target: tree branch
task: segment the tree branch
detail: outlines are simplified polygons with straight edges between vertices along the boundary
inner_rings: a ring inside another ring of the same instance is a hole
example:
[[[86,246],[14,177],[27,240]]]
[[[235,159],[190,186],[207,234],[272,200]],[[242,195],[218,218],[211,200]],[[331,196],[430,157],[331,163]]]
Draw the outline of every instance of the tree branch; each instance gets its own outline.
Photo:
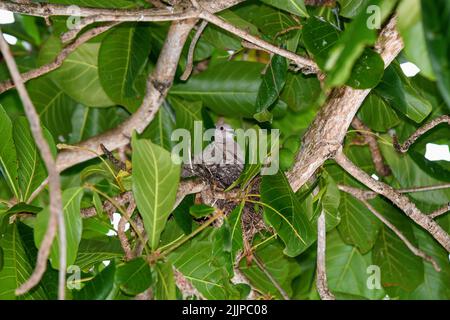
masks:
[[[394,225],[375,209],[366,199],[361,193],[361,190],[354,188],[342,185],[338,185],[338,189],[349,194],[363,203],[369,210],[373,214],[380,220],[400,238],[412,253],[421,258],[431,263],[436,271],[440,273],[441,269],[435,259],[428,255],[424,252],[412,244],[401,231],[397,229]]]
[[[371,90],[358,90],[348,87],[334,89],[330,95],[326,103],[319,112],[302,139],[302,147],[296,158],[295,166],[287,173],[288,179],[294,191],[297,191],[300,187],[304,185],[317,169],[322,166],[325,161],[333,157],[342,144],[349,127],[358,110]],[[375,47],[382,57],[386,67],[393,61],[403,48],[403,43],[400,36],[396,30],[396,17],[393,17],[383,29]]]
[[[318,292],[322,300],[335,300],[335,296],[331,293],[328,287],[327,281],[326,266],[326,220],[324,211],[322,211],[318,219],[317,226],[318,230],[317,249],[317,273],[316,284]]]
[[[202,34],[208,23],[209,22],[203,21],[202,21],[191,42],[189,49],[187,61],[186,66],[186,68],[184,72],[180,78],[180,80],[185,81],[187,80],[192,72],[193,68],[194,60],[194,56],[196,45]]]
[[[449,124],[450,126],[450,116],[448,115],[444,115],[430,121],[413,133],[403,144],[399,144],[398,139],[398,138],[395,134],[393,137],[394,148],[399,152],[402,153],[406,153],[409,149],[410,146],[415,143],[415,141],[427,132],[440,124],[445,123]]]
[[[390,168],[385,163],[379,147],[378,142],[375,136],[367,132],[371,132],[370,128],[365,125],[356,115],[351,123],[352,127],[359,131],[360,134],[362,135],[370,150],[372,158],[377,174],[383,177],[390,176],[391,172]]]
[[[51,152],[50,148],[43,134],[39,116],[30,98],[13,57],[8,45],[3,36],[3,34],[0,29],[0,48],[12,78],[24,107],[24,110],[28,120],[32,134],[47,170],[50,195],[50,215],[47,230],[41,243],[39,250],[35,269],[31,277],[16,290],[16,295],[21,295],[27,292],[39,283],[47,267],[47,261],[54,238],[58,228],[59,234],[59,275],[58,298],[62,300],[65,298],[66,252],[66,236],[62,204],[59,173],[56,169],[56,164]]]
[[[354,164],[346,157],[341,148],[340,147],[335,156],[335,161],[346,171],[360,182],[362,183],[378,194],[382,195],[391,201],[404,212],[409,217],[415,222],[430,233],[449,253],[450,251],[450,237],[441,227],[441,226],[434,221],[428,216],[422,213],[408,197],[398,192],[388,185],[380,181],[378,181],[372,178],[365,172]]]

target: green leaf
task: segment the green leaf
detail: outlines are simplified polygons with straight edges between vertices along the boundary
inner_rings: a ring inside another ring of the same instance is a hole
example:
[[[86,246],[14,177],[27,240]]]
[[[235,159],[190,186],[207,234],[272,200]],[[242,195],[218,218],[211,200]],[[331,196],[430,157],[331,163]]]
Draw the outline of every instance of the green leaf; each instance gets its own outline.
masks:
[[[135,136],[132,140],[133,155],[132,159],[133,163],[133,191],[138,209],[142,216],[145,228],[148,235],[151,248],[154,250],[159,246],[159,241],[160,235],[164,228],[168,217],[172,211],[175,201],[180,173],[180,166],[174,164],[171,158],[171,154],[167,151],[147,140],[138,140]]]
[[[231,61],[216,64],[209,67],[206,71],[191,77],[186,83],[174,85],[170,91],[170,95],[194,101],[202,101],[205,106],[210,108],[217,113],[226,116],[236,117],[241,116],[251,118],[255,112],[255,103],[257,95],[261,82],[260,75],[264,65],[257,63],[238,61]]]
[[[49,76],[45,76],[32,80],[26,85],[31,98],[43,124],[52,134],[55,140],[64,141],[68,141],[69,136],[72,132],[72,126],[71,119],[75,109],[76,103],[67,95],[53,82]]]
[[[377,33],[375,27],[370,25],[373,19],[378,17],[368,10],[369,6],[376,6],[380,11],[380,25],[390,13],[396,2],[391,0],[370,0],[364,10],[359,13],[355,18],[347,27],[340,38],[330,51],[325,67],[325,71],[327,71],[327,77],[326,82],[327,86],[332,87],[345,84],[350,78],[354,66],[356,62],[364,52],[365,46],[374,44],[377,38]]]
[[[194,205],[189,208],[189,213],[195,218],[203,218],[208,216],[215,212],[215,208],[210,206],[209,206],[205,204],[197,204],[199,205]]]
[[[394,108],[401,112],[415,122],[420,123],[432,112],[432,105],[403,73],[398,64],[393,64],[386,69],[386,70],[382,81],[375,90],[382,97]]]
[[[425,41],[425,37],[422,19],[422,15],[420,3],[420,0],[403,0],[400,4],[397,10],[398,14],[398,29],[402,37],[405,46],[404,51],[406,58],[418,66],[422,74],[431,80],[435,80],[435,76],[432,68],[429,55],[427,51],[427,46]]]
[[[93,266],[106,260],[112,260],[123,256],[124,252],[121,246],[120,242],[117,238],[107,237],[104,239],[82,239],[79,245],[77,258],[74,264],[78,266],[83,270],[88,270]]]
[[[317,77],[306,76],[302,74],[298,74],[288,73],[286,84],[282,93],[280,97],[288,106],[292,110],[297,112],[302,111],[308,109],[316,109],[319,105],[319,98],[321,94],[321,90],[320,83]]]
[[[195,196],[196,195],[187,195],[177,207],[176,207],[172,213],[177,224],[183,231],[186,235],[190,234],[192,231],[192,225],[193,221],[192,217],[189,213],[189,208],[194,204]]]
[[[324,172],[322,175],[324,178],[323,182],[324,182],[325,191],[321,198],[321,209],[325,212],[326,222],[326,227],[327,231],[331,230],[339,224],[341,220],[341,217],[339,212],[339,208],[341,196],[338,188],[333,178],[329,175]]]
[[[338,0],[341,6],[340,9],[339,14],[344,17],[347,18],[352,18],[358,15],[361,11],[365,9],[370,0]]]
[[[157,300],[176,300],[176,291],[175,278],[173,270],[173,265],[169,262],[165,262],[163,263],[157,263],[154,267],[155,273],[157,276],[157,281],[154,287],[154,295]]]
[[[52,80],[68,95],[75,100],[87,106],[100,107],[112,106],[114,104],[106,94],[101,85],[98,72],[98,56],[100,45],[99,43],[85,43],[67,57],[61,67],[50,73]],[[45,44],[40,53],[40,62],[43,64],[52,61],[61,49],[61,44],[58,38],[51,37]]]
[[[273,6],[279,9],[281,9],[302,17],[307,17],[309,16],[305,6],[304,0],[260,0],[265,3]]]
[[[268,108],[276,102],[286,82],[287,71],[288,67],[286,58],[278,55],[274,55],[269,64],[265,73],[262,78],[262,82],[256,99],[256,113],[253,117],[261,122],[270,121],[273,117],[268,113],[268,117],[262,115],[267,114]]]
[[[404,243],[394,232],[384,225],[381,228],[372,252],[373,258],[373,262],[380,267],[382,285],[388,290],[392,288],[399,287],[407,291],[411,291],[424,281],[424,266],[421,258],[413,254]],[[401,212],[384,201],[381,206],[376,206],[377,211],[381,213],[415,246],[416,242],[411,223]]]
[[[232,276],[231,265],[228,253],[224,252],[224,242],[220,235],[222,230],[218,229],[211,232],[203,232],[201,236],[198,236],[189,242],[180,247],[169,255],[169,261],[172,262],[176,269],[181,272],[186,279],[207,299],[221,300],[226,299],[238,299],[239,293],[232,285],[230,281]]]
[[[172,98],[169,100],[172,106],[175,111],[176,117],[176,128],[183,128],[189,130],[192,136],[194,133],[194,121],[203,121],[202,116],[202,102],[193,102],[179,99],[175,98]]]
[[[82,219],[80,213],[80,205],[83,194],[83,188],[71,188],[63,191],[62,196],[63,208],[66,232],[67,254],[67,266],[73,265],[77,257],[78,247],[81,239],[82,229]],[[35,232],[34,237],[36,246],[40,247],[48,226],[49,217],[50,217],[49,207],[47,207],[37,215],[35,226]],[[57,237],[53,242],[50,255],[51,263],[55,269],[59,269],[59,232]]]
[[[169,151],[171,151],[173,144],[174,144],[171,139],[171,135],[176,126],[175,120],[171,110],[165,102],[160,108],[155,117],[150,124],[140,136],[142,138],[147,138],[151,140],[156,144],[160,146]]]
[[[423,20],[424,32],[428,50],[434,72],[436,76],[439,89],[446,102],[448,107],[450,108],[450,66],[449,62],[450,48],[450,3],[445,0],[430,1],[422,0],[421,3],[423,15]]]
[[[17,299],[32,300],[43,300],[47,299],[46,295],[42,287],[39,285],[29,292],[22,296],[16,297],[15,290],[29,278],[33,271],[34,265],[33,267],[34,261],[31,261],[27,255],[24,244],[21,238],[16,224],[8,224],[6,233],[3,238],[0,239],[0,246],[3,251],[3,267],[0,271],[0,300],[13,300]]]
[[[125,106],[131,111],[136,110],[143,98],[145,90],[145,78],[139,78],[140,74],[142,73],[151,49],[151,39],[149,27],[145,25],[131,24],[129,25],[122,25],[109,32],[102,42],[99,53],[98,60],[98,71],[101,83],[108,96],[116,103]],[[142,79],[141,83],[137,82]]]
[[[20,197],[19,191],[18,174],[18,163],[16,150],[13,139],[13,129],[11,121],[7,114],[0,104],[0,135],[3,141],[0,145],[0,170],[8,185],[15,197],[19,199]]]
[[[43,210],[42,209],[42,208],[30,205],[26,203],[20,202],[22,203],[18,203],[13,206],[6,211],[5,214],[25,213],[34,213],[36,214]]]
[[[72,119],[73,130],[69,141],[73,144],[97,135],[117,126],[127,118],[128,114],[121,107],[99,108],[92,108],[78,105],[74,113]]]
[[[144,291],[149,288],[152,283],[152,273],[149,264],[144,258],[140,257],[125,263],[117,266],[115,276],[115,283],[127,294],[132,295],[136,295]]]
[[[239,265],[239,270],[243,273],[253,286],[266,295],[274,297],[278,299],[283,299],[282,295],[266,273],[267,272],[290,297],[292,294],[292,289],[291,284],[294,278],[296,278],[300,273],[300,269],[294,258],[289,258],[281,252],[282,246],[277,240],[272,240],[257,248],[255,255],[260,261],[264,267],[266,272],[264,272],[254,261],[251,265],[247,265],[245,259],[242,259]]]
[[[115,272],[116,270],[114,262],[111,262],[105,269],[98,274],[91,280],[79,291],[72,291],[74,299],[79,300],[105,300],[113,289]]]
[[[358,89],[367,89],[374,88],[380,81],[383,75],[384,71],[384,62],[380,55],[371,49],[365,49],[363,53],[359,59],[355,63],[352,69],[350,77],[346,84],[353,88]]]
[[[379,220],[359,201],[347,193],[341,192],[339,211],[342,220],[338,226],[338,230],[343,240],[347,243],[355,246],[364,254],[371,250],[376,240],[380,224]],[[372,174],[375,172],[368,147],[354,147],[349,149],[346,153],[349,158],[367,173]],[[359,188],[365,188],[338,166],[332,166],[327,166],[327,172],[332,176],[336,183]]]
[[[266,219],[276,231],[285,244],[285,248],[284,253],[289,256],[293,257],[298,255],[309,247],[316,237],[315,231],[307,217],[305,212],[302,211],[302,207],[291,188],[287,179],[282,172],[271,176],[263,176],[261,184],[261,201],[265,203],[264,210],[264,215]]]
[[[371,274],[367,268],[373,264],[370,254],[362,255],[357,248],[346,244],[339,236],[338,232],[335,230],[327,234],[327,245],[326,262],[328,283],[329,287],[332,292],[338,292],[365,297],[369,299],[379,299],[385,296],[383,289],[370,289],[367,285],[368,279]]]
[[[323,69],[324,69],[330,51],[339,38],[340,31],[333,26],[332,24],[317,17],[312,17],[306,20],[303,30],[303,38],[304,44],[309,53],[313,56],[317,64]]]
[[[238,252],[243,249],[243,233],[242,224],[241,220],[245,202],[241,202],[238,206],[235,207],[228,217],[228,223],[230,227],[231,249],[231,258],[234,266]]]
[[[358,116],[367,126],[373,130],[380,132],[385,132],[399,124],[400,120],[397,115],[387,103],[381,98],[376,94],[372,92],[366,99],[358,112]]]
[[[31,195],[41,184],[47,178],[47,172],[44,164],[40,156],[39,150],[37,148],[30,130],[28,122],[25,117],[20,117],[14,122],[13,129],[14,141],[16,146],[17,154],[17,160],[19,165],[18,170],[19,186],[21,195],[20,199],[26,202]]]

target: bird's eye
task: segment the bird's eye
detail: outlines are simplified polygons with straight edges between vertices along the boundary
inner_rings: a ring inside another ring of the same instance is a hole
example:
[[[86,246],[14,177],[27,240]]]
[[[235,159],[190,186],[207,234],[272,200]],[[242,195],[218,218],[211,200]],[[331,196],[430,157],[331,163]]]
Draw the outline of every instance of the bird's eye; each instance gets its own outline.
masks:
[[[220,130],[222,130],[223,132],[224,128],[223,125],[222,127],[221,125]]]

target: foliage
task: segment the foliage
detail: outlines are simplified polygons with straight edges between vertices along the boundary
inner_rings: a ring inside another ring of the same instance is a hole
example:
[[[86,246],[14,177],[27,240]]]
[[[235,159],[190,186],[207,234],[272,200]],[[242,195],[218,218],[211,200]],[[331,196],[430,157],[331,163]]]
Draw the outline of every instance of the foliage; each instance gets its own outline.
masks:
[[[194,55],[195,71],[186,82],[178,79],[186,67],[187,49],[183,52],[174,83],[153,121],[141,135],[134,134],[129,148],[121,152],[127,159],[127,170],[117,168],[106,158],[99,157],[63,172],[61,176],[67,246],[67,265],[79,267],[81,278],[79,287],[67,289],[69,298],[78,299],[131,299],[150,288],[155,299],[179,299],[183,296],[175,281],[181,277],[192,285],[199,296],[208,299],[246,299],[250,291],[249,285],[232,281],[237,269],[246,277],[258,297],[280,299],[286,294],[293,299],[317,299],[315,273],[317,216],[324,211],[327,224],[327,273],[330,290],[340,299],[450,299],[450,266],[447,252],[388,201],[379,197],[369,201],[415,245],[437,260],[442,270],[438,274],[429,263],[414,255],[392,231],[384,225],[357,199],[338,190],[338,184],[365,188],[334,163],[328,161],[298,193],[293,191],[285,174],[294,164],[302,137],[323,104],[330,89],[344,85],[371,91],[357,115],[367,126],[380,144],[382,155],[393,172],[389,177],[376,177],[397,188],[425,186],[450,182],[450,164],[446,161],[431,162],[425,157],[427,142],[449,146],[450,128],[438,126],[416,142],[405,156],[394,151],[391,134],[395,131],[401,142],[427,121],[448,112],[450,105],[450,6],[448,0],[336,0],[332,6],[307,6],[303,0],[254,0],[226,10],[219,16],[234,25],[279,47],[313,59],[325,77],[323,82],[292,67],[286,58],[243,46],[242,40],[210,23],[200,38]],[[25,84],[39,114],[47,140],[56,156],[58,143],[75,144],[116,127],[137,111],[145,96],[147,78],[156,64],[169,23],[121,23],[80,46],[66,58],[61,67]],[[0,95],[0,299],[55,299],[58,279],[59,255],[57,240],[52,245],[47,271],[39,285],[23,296],[16,297],[13,291],[31,275],[49,219],[49,196],[46,188],[35,198],[31,196],[46,178],[47,172],[33,139],[18,94],[13,89]],[[249,196],[234,202],[226,217],[198,197],[188,196],[174,209],[182,168],[172,162],[170,151],[174,145],[171,135],[175,128],[195,132],[194,121],[201,121],[205,130],[212,127],[219,116],[236,128],[281,129],[280,171],[274,175],[253,179],[261,166],[247,166],[236,184]],[[42,18],[16,15],[16,22],[1,28],[19,39],[12,49],[21,71],[33,69],[51,61],[64,48],[59,37],[67,28],[61,17],[50,18],[55,25],[50,28]],[[402,53],[386,70],[379,52],[374,47],[379,30],[367,28],[368,7],[379,6],[381,23],[397,12],[398,29],[406,45]],[[125,204],[108,211],[101,203],[128,191],[132,192],[137,207],[126,219],[130,226],[124,233],[133,251],[141,247],[140,255],[128,260],[111,220],[113,214],[127,215]],[[344,147],[347,156],[370,176],[376,174],[369,148],[356,144],[358,133],[350,128]],[[450,201],[448,189],[410,195],[423,211],[430,212]],[[150,5],[145,1],[113,0],[84,0],[81,5],[122,9]],[[245,218],[249,210],[258,213],[265,228],[248,238],[249,221]],[[372,290],[366,285],[373,265],[380,267],[382,285]],[[400,65],[406,61],[414,62],[421,70],[417,77],[406,77]],[[450,233],[450,216],[444,215],[436,221]],[[9,76],[5,63],[0,59],[0,80],[7,80]],[[87,208],[94,208],[95,215],[86,219],[79,214]],[[58,0],[51,3],[80,5],[78,1]],[[255,181],[260,181],[260,190],[252,190]]]

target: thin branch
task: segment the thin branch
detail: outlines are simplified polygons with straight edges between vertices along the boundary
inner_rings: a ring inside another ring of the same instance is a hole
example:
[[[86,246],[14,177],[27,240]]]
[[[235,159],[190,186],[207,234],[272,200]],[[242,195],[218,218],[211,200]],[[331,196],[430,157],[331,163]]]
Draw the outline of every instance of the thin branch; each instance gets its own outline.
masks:
[[[346,171],[352,176],[375,192],[385,197],[390,200],[415,222],[430,233],[449,253],[450,251],[450,236],[443,230],[441,226],[428,216],[422,213],[408,197],[398,192],[390,186],[380,181],[374,179],[348,159],[340,148],[336,154],[335,161]]]
[[[398,152],[402,153],[406,153],[409,149],[411,145],[415,143],[415,141],[419,138],[424,134],[435,127],[443,123],[446,123],[450,125],[450,116],[448,115],[444,115],[439,117],[432,120],[417,130],[402,144],[398,143],[398,138],[395,134],[393,137],[394,147]]]
[[[0,48],[12,78],[24,107],[24,110],[29,122],[32,134],[47,169],[48,175],[50,198],[50,216],[46,233],[39,249],[36,267],[31,277],[16,290],[16,295],[21,295],[27,292],[39,283],[46,269],[47,261],[54,238],[58,228],[59,234],[59,275],[58,298],[62,300],[65,298],[66,252],[66,237],[61,195],[59,172],[56,169],[56,164],[51,152],[50,148],[43,134],[39,116],[34,106],[26,89],[22,78],[7,43],[4,38],[0,29]]]
[[[185,81],[188,79],[192,72],[193,68],[194,60],[194,56],[196,45],[202,34],[208,23],[209,22],[203,21],[202,21],[196,32],[196,33],[193,38],[190,45],[187,59],[186,68],[184,72],[180,78],[180,80]]]
[[[290,300],[289,296],[286,292],[281,286],[278,282],[270,273],[266,268],[262,261],[254,254],[253,257],[254,260],[259,269],[261,270],[272,283],[280,293],[284,300]]]
[[[325,214],[323,210],[318,219],[317,226],[318,230],[317,249],[317,275],[316,284],[318,292],[322,300],[335,300],[335,296],[330,291],[328,287],[327,281],[326,266],[326,225]]]
[[[50,72],[60,67],[63,63],[66,58],[80,46],[98,35],[110,29],[120,23],[116,22],[112,22],[114,23],[109,23],[103,26],[93,28],[82,35],[71,44],[65,47],[56,57],[53,61],[38,68],[25,72],[21,75],[24,82],[34,79]],[[7,80],[0,83],[0,94],[14,87],[14,84],[12,80]]]
[[[302,70],[304,74],[314,73],[318,73],[319,69],[316,63],[312,60],[308,58],[298,55],[293,52],[280,48],[265,41],[257,37],[252,35],[248,32],[238,28],[219,17],[204,9],[202,9],[199,14],[199,18],[203,19],[235,35],[263,49],[279,55],[284,57],[292,61],[298,65]]]
[[[431,263],[436,271],[438,272],[442,271],[435,259],[428,255],[424,252],[418,248],[413,245],[406,237],[403,233],[373,207],[360,193],[358,189],[353,188],[341,185],[337,187],[342,191],[347,193],[351,195],[363,203],[369,210],[373,214],[380,220],[400,238],[412,253],[421,258]]]
[[[132,250],[127,236],[125,232],[126,223],[130,220],[133,213],[136,208],[136,206],[135,202],[133,198],[130,198],[130,201],[127,208],[126,213],[126,217],[122,216],[118,224],[118,237],[122,247],[124,249],[125,255],[125,259],[128,261],[134,258],[134,255]]]
[[[366,132],[371,132],[371,129],[364,124],[359,118],[355,116],[351,124],[354,128],[360,131],[365,141],[368,145],[371,153],[372,158],[377,174],[383,177],[389,176],[391,173],[389,166],[385,164],[384,160],[379,147],[378,142],[375,136]]]
[[[428,215],[431,219],[435,219],[449,212],[450,210],[450,201],[449,203],[436,210]]]

